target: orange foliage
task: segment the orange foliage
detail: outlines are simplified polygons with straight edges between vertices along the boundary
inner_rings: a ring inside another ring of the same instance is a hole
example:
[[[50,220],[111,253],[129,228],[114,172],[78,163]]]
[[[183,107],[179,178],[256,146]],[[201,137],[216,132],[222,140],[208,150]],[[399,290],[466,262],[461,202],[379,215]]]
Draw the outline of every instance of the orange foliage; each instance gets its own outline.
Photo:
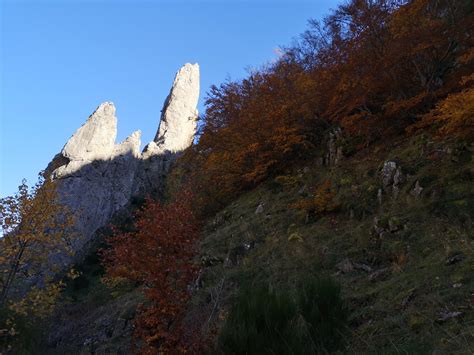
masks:
[[[199,162],[199,168],[194,169],[198,175],[195,185],[199,186],[200,193],[214,196],[218,205],[224,204],[241,192],[253,187],[284,167],[289,160],[298,159],[311,145],[307,128],[312,127],[307,123],[315,118],[306,93],[302,92],[311,84],[299,79],[304,75],[300,66],[283,63],[266,71],[257,72],[241,82],[229,82],[212,88],[206,102],[208,106],[205,119],[206,125],[195,151],[196,158]]]
[[[183,320],[190,295],[190,287],[197,274],[198,269],[193,259],[197,254],[197,242],[199,234],[199,225],[191,209],[191,193],[186,189],[179,193],[173,201],[165,205],[148,199],[145,207],[137,214],[133,232],[118,232],[107,240],[111,247],[102,251],[108,277],[122,277],[142,283],[148,303],[142,307],[141,312],[136,319],[135,335],[145,341],[145,347],[140,349],[140,353],[175,352],[179,353],[191,350],[197,344],[191,340],[186,341]]]
[[[311,214],[321,215],[327,213],[333,212],[339,208],[339,203],[335,199],[336,193],[332,187],[330,180],[326,180],[319,186],[315,190],[313,196],[309,199],[305,199],[291,205],[290,207],[293,208],[304,210],[306,213]]]
[[[420,128],[435,124],[437,124],[439,134],[444,137],[451,137],[464,138],[468,140],[474,139],[474,88],[469,88],[461,92],[448,95],[445,99],[438,103],[436,107],[428,113],[424,115],[422,121],[410,129]]]
[[[436,106],[437,101],[450,93],[463,90],[471,79],[473,66],[473,14],[466,2],[455,0],[375,0],[350,0],[340,6],[321,22],[310,21],[310,26],[297,44],[283,50],[284,54],[276,63],[252,72],[246,79],[211,87],[206,102],[207,108],[201,137],[197,146],[192,149],[190,159],[202,212],[209,214],[220,208],[237,196],[287,167],[288,163],[308,155],[313,147],[321,142],[321,137],[325,130],[334,126],[341,126],[349,137],[355,138],[360,148],[390,134],[399,134]]]

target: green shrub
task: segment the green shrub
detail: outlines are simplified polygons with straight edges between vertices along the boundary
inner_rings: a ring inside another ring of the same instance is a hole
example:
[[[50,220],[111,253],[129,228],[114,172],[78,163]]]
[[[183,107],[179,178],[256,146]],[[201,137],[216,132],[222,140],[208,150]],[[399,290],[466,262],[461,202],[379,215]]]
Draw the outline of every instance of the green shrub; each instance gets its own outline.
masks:
[[[308,280],[295,290],[294,294],[281,290],[270,290],[266,285],[254,288],[246,287],[242,288],[219,336],[219,351],[226,354],[306,354],[323,353],[339,349],[344,343],[347,333],[347,327],[348,311],[341,299],[339,286],[332,280],[324,278]]]
[[[33,354],[35,350],[39,349],[41,342],[41,331],[42,327],[37,318],[20,315],[6,308],[0,308],[0,354]]]
[[[349,316],[347,308],[342,300],[340,286],[329,278],[321,278],[314,280],[309,280],[304,283],[298,295],[298,304],[299,310],[308,327],[309,336],[310,344],[305,348],[317,350],[315,352],[330,352],[341,348],[348,335],[347,321]]]
[[[247,288],[242,289],[239,294],[235,304],[219,337],[219,342],[224,352],[228,354],[265,353],[288,353],[290,349],[284,340],[289,338],[291,332],[290,325],[296,312],[295,304],[287,294],[282,292],[278,293],[269,291],[267,287],[259,287],[255,289]]]

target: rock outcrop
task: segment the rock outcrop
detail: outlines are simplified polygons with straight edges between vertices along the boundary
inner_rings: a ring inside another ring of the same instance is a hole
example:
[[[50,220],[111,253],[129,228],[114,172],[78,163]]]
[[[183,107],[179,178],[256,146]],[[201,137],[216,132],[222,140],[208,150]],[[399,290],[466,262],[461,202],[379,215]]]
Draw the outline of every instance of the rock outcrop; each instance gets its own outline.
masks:
[[[105,102],[100,105],[88,119],[85,124],[76,131],[63,148],[59,156],[56,156],[55,160],[61,159],[65,164],[56,168],[53,173],[53,178],[59,178],[72,175],[83,167],[97,161],[105,161],[110,159],[113,154],[117,132],[117,119],[115,116],[115,108],[113,103],[109,102]]]
[[[148,151],[155,154],[167,151],[174,153],[184,150],[192,144],[197,127],[197,119],[198,115],[197,106],[200,88],[199,73],[199,68],[198,64],[186,64],[177,73],[171,90],[164,104],[161,117],[159,128],[154,140],[157,149],[148,147]]]
[[[69,207],[76,219],[75,229],[80,237],[76,238],[73,248],[79,258],[88,249],[87,245],[92,241],[97,230],[109,223],[114,214],[129,204],[132,196],[152,194],[159,192],[171,164],[179,153],[191,145],[195,136],[197,125],[197,105],[199,94],[199,66],[195,64],[186,64],[177,73],[170,93],[163,107],[160,124],[153,142],[147,145],[142,154],[140,150],[140,131],[136,131],[119,144],[115,143],[117,132],[117,121],[114,104],[110,102],[102,103],[82,126],[72,136],[61,151],[48,166],[47,171],[53,180],[57,182],[59,198]]]
[[[391,190],[393,199],[394,198],[395,200],[398,196],[400,191],[400,187],[405,181],[405,176],[402,172],[401,167],[397,165],[397,163],[393,161],[385,161],[381,172],[382,182],[384,191],[387,191]]]
[[[341,129],[335,129],[334,131],[329,133],[329,138],[327,146],[328,146],[328,151],[325,157],[325,161],[326,165],[331,167],[333,166],[337,166],[342,159],[343,155],[342,146],[339,144],[342,139],[342,134]]]
[[[153,141],[147,144],[142,154],[141,165],[137,173],[136,179],[135,194],[143,196],[147,194],[156,195],[160,193],[165,176],[169,169],[177,154],[191,145],[196,134],[198,113],[197,106],[200,91],[199,68],[198,64],[191,64],[187,63],[177,73],[172,87],[169,94],[164,103],[161,116],[159,127]]]

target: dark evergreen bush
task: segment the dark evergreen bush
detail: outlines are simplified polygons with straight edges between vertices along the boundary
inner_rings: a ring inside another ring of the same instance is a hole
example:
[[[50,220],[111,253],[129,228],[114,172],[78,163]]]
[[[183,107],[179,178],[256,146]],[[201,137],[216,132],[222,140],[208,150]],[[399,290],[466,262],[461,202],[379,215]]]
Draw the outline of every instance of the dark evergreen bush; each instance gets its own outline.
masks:
[[[323,278],[306,281],[292,293],[284,290],[270,290],[268,286],[263,286],[252,288],[247,286],[242,288],[239,294],[219,337],[219,351],[228,354],[306,354],[327,353],[341,348],[347,336],[347,325],[348,311],[341,298],[339,286],[332,279]]]

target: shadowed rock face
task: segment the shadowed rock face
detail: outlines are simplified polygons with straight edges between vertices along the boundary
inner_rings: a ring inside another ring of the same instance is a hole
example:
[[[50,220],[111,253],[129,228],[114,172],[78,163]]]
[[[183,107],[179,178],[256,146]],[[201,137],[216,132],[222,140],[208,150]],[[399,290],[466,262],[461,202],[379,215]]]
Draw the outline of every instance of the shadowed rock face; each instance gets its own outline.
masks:
[[[136,131],[121,143],[115,144],[117,132],[117,121],[114,104],[110,102],[102,103],[81,127],[72,136],[61,151],[48,166],[47,171],[57,183],[60,198],[74,213],[76,220],[76,229],[81,238],[77,238],[73,247],[79,258],[87,249],[87,245],[93,240],[95,232],[100,228],[107,225],[114,214],[127,205],[133,196],[153,194],[160,190],[169,167],[179,153],[192,144],[197,129],[197,105],[199,94],[199,66],[195,64],[186,64],[177,72],[172,88],[163,108],[159,127],[154,140],[140,153],[140,131]]]

